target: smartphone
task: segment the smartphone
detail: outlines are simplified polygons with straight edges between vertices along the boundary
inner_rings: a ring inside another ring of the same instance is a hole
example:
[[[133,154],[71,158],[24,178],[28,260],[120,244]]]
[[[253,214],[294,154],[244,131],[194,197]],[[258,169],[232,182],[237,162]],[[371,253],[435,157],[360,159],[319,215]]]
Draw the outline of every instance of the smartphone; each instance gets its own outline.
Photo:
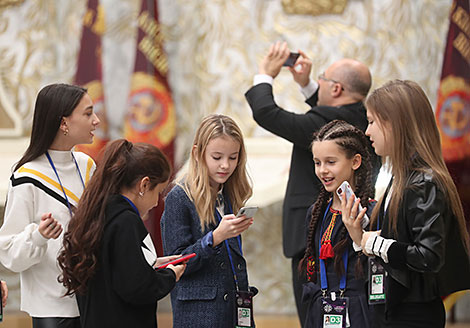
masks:
[[[184,255],[176,259],[162,263],[162,264],[154,268],[157,270],[165,268],[169,265],[176,265],[180,263],[190,259],[196,256],[196,253],[189,253],[191,254]]]
[[[239,217],[243,216],[244,215],[247,217],[245,218],[250,218],[254,217],[255,213],[257,212],[258,208],[257,206],[248,206],[246,207],[242,207],[238,212],[236,216]]]
[[[351,187],[348,182],[349,181],[344,181],[336,191],[336,192],[340,199],[342,199],[342,195],[344,191],[346,195],[346,200],[350,200],[349,199],[353,194],[354,198],[354,202],[356,199],[356,197]],[[367,214],[365,214],[360,225],[364,228],[368,225],[369,221]],[[363,208],[361,204],[359,203],[358,211],[362,211]]]
[[[283,66],[294,66],[294,65],[298,58],[300,54],[298,53],[291,52],[289,56],[285,62],[284,62]]]

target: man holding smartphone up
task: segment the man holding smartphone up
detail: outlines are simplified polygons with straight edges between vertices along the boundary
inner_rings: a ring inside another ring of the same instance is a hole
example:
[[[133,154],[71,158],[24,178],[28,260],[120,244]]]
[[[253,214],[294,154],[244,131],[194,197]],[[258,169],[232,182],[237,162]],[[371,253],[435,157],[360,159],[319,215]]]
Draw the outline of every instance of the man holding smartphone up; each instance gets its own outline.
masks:
[[[362,102],[371,87],[371,75],[367,65],[352,59],[342,59],[335,62],[319,75],[316,81],[310,79],[312,62],[303,51],[299,50],[299,56],[293,65],[286,65],[293,76],[294,81],[299,85],[311,109],[304,114],[299,114],[282,109],[274,101],[272,85],[274,79],[288,59],[293,57],[285,42],[278,42],[271,45],[268,52],[259,65],[259,74],[255,75],[253,87],[248,90],[245,96],[252,110],[255,121],[262,127],[276,135],[293,143],[293,148],[288,183],[283,206],[283,248],[285,256],[292,259],[292,270],[294,294],[300,322],[304,323],[307,304],[301,304],[302,285],[305,281],[305,275],[299,275],[298,265],[304,254],[306,243],[306,216],[308,207],[315,202],[321,184],[314,172],[314,165],[310,148],[313,133],[329,122],[336,119],[343,120],[365,131],[367,127],[366,112]],[[377,156],[373,181],[375,182],[380,166],[380,161]],[[375,155],[371,147],[371,153]]]

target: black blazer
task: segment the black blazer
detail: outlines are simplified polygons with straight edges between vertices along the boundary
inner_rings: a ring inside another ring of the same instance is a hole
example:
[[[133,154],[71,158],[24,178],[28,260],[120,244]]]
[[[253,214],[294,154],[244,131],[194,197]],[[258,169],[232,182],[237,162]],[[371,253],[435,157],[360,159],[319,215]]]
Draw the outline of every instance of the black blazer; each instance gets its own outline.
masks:
[[[389,263],[382,263],[389,275],[386,287],[387,302],[386,306],[387,310],[402,302],[429,302],[439,297],[448,295],[459,290],[470,289],[470,259],[460,236],[459,226],[443,192],[433,179],[432,170],[426,173],[411,171],[399,208],[396,234],[389,226],[388,212],[384,213],[383,205],[380,211],[380,217],[383,218],[381,235],[386,238],[396,239],[387,252]]]
[[[271,85],[267,83],[261,83],[251,88],[245,95],[252,110],[255,121],[262,127],[276,135],[293,143],[293,148],[288,183],[283,206],[283,248],[285,257],[293,257],[304,251],[306,246],[306,234],[305,217],[308,208],[316,200],[321,184],[314,171],[314,164],[310,147],[313,134],[328,122],[337,119],[343,120],[365,131],[367,126],[366,112],[362,102],[355,103],[337,107],[325,106],[316,106],[318,98],[316,93],[306,101],[312,108],[304,114],[299,114],[287,111],[281,108],[275,103]],[[380,161],[371,147],[371,152],[377,162],[374,182],[380,167]]]
[[[133,327],[148,328],[157,326],[156,313],[158,300],[169,294],[176,284],[176,275],[171,269],[154,270],[152,266],[157,257],[151,248],[151,238],[142,220],[128,202],[120,195],[113,195],[108,198],[105,212],[106,222],[102,235],[98,252],[98,262],[96,271],[87,284],[87,292],[84,294],[76,293],[80,314],[81,327],[98,328],[116,327],[120,328]]]

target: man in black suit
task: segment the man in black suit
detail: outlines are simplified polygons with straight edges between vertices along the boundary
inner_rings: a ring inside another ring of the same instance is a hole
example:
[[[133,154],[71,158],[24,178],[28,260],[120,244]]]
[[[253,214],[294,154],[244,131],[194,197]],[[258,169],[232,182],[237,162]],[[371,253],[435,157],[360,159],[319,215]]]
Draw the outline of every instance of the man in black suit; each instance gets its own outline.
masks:
[[[302,288],[305,278],[299,275],[298,265],[304,254],[306,246],[307,225],[306,216],[308,207],[316,200],[321,184],[314,172],[314,165],[311,147],[313,133],[318,130],[325,124],[336,119],[343,120],[365,131],[367,127],[366,111],[362,102],[371,87],[371,75],[367,66],[360,62],[352,59],[342,59],[335,62],[319,75],[317,81],[313,81],[309,78],[312,62],[302,51],[294,66],[289,68],[295,81],[301,86],[301,92],[307,97],[306,101],[312,108],[304,114],[298,114],[284,110],[277,105],[274,100],[272,86],[273,79],[277,76],[290,53],[286,43],[277,42],[271,46],[269,51],[260,64],[259,73],[254,79],[254,85],[245,95],[252,110],[255,121],[262,127],[276,135],[293,143],[293,148],[288,183],[283,206],[283,249],[285,257],[292,258],[292,269],[294,293],[298,313],[301,324],[304,322],[307,304],[301,303]],[[371,152],[376,159],[374,183],[380,167],[380,163],[371,147]]]

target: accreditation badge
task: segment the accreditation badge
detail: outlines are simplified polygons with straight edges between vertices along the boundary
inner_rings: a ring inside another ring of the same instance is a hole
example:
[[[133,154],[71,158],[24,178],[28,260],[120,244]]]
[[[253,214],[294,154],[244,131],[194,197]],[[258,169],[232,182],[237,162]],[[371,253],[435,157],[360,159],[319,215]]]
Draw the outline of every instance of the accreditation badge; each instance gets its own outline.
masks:
[[[368,270],[369,274],[368,291],[368,302],[370,305],[377,304],[385,304],[385,287],[386,273],[384,268],[381,263],[374,258],[370,257],[368,260]]]
[[[235,291],[235,328],[251,327],[255,326],[251,323],[253,323],[253,292],[249,291]]]
[[[327,296],[321,297],[321,310],[322,326],[320,327],[327,328],[346,328],[350,326],[349,323],[348,311],[349,301],[348,297],[336,297],[335,292],[331,293],[331,297]]]

